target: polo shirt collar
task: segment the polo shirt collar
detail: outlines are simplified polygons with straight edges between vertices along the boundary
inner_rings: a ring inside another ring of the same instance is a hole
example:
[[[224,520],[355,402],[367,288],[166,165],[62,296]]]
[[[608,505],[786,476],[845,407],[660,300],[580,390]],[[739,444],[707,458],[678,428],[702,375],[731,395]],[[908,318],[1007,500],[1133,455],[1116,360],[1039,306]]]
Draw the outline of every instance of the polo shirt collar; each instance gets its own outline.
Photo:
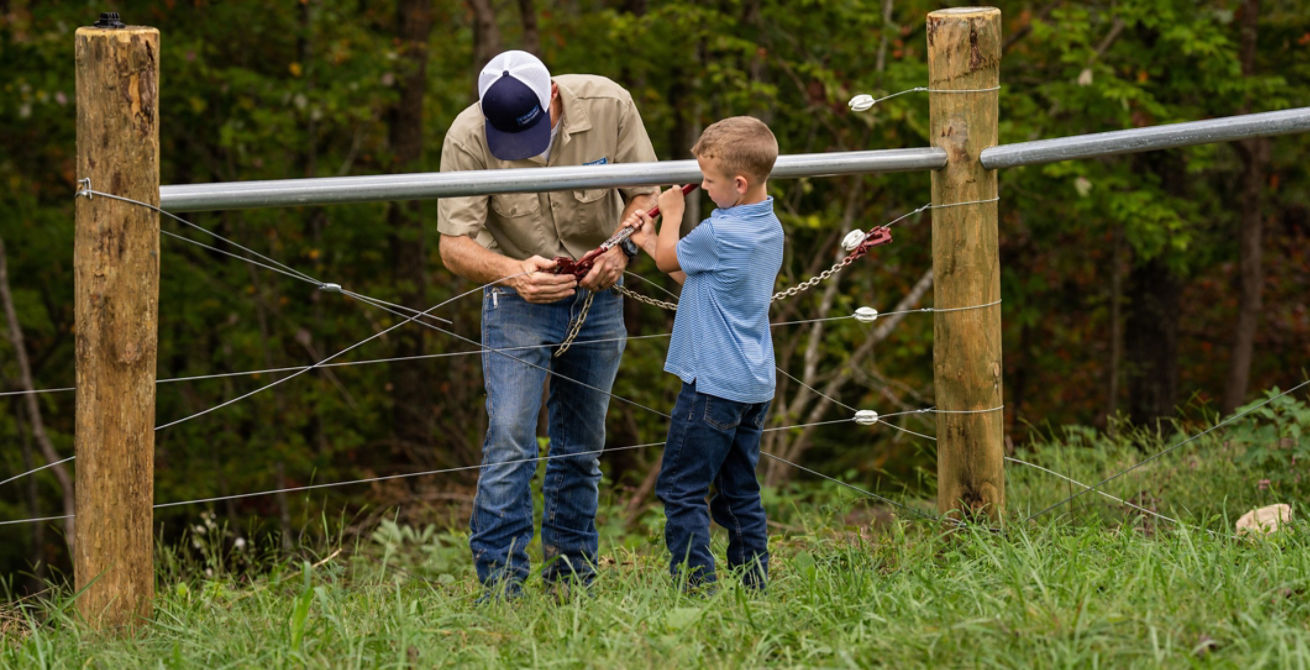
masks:
[[[741,217],[767,215],[773,212],[773,196],[766,196],[766,198],[758,203],[744,204],[734,206],[727,209],[716,208],[714,212]]]

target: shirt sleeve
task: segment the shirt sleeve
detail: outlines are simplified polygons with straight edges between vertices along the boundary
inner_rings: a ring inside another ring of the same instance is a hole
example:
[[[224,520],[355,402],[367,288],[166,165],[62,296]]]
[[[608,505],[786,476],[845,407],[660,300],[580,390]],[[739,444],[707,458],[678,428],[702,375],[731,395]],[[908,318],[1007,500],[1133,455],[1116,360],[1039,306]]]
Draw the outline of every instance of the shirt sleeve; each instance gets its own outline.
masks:
[[[680,269],[689,275],[716,270],[718,265],[718,246],[716,242],[712,223],[707,220],[694,228],[691,232],[679,241],[677,247],[677,258]]]
[[[489,196],[441,197],[438,202],[438,229],[441,234],[451,236],[461,236],[468,235],[477,240],[486,223]],[[484,169],[481,161],[462,144],[452,140],[449,134],[443,144],[440,162],[440,172]]]
[[[615,161],[619,163],[656,162],[658,159],[636,106],[629,94],[624,96],[619,116],[618,141]],[[650,186],[620,188],[625,203],[638,195],[653,195],[658,193],[658,188]]]

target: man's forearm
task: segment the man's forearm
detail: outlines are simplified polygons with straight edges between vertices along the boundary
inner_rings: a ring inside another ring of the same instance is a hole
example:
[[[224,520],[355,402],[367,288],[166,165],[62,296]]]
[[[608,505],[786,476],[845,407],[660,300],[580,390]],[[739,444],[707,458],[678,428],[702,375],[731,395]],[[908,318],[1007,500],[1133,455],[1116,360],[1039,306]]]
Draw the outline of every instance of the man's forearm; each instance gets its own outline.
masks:
[[[451,236],[442,234],[440,238],[439,245],[440,256],[445,267],[456,274],[467,279],[481,283],[488,283],[514,275],[522,272],[521,263],[503,255],[484,248],[469,236]]]

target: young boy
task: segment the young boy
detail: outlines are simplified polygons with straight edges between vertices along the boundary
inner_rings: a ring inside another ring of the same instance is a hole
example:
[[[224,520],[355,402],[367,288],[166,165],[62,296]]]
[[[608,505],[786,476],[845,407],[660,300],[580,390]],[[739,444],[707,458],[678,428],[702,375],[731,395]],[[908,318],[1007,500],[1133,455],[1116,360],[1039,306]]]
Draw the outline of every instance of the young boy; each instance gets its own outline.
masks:
[[[775,389],[775,363],[768,316],[769,304],[783,255],[783,232],[765,185],[779,151],[776,139],[764,122],[747,115],[724,119],[707,127],[692,149],[703,175],[702,187],[719,208],[681,240],[677,238],[686,203],[679,187],[659,195],[664,224],[657,234],[646,234],[646,244],[659,269],[684,282],[665,367],[684,381],[671,420],[656,492],[666,510],[666,542],[671,554],[670,569],[678,585],[692,588],[715,581],[709,523],[711,517],[729,532],[728,566],[742,570],[745,585],[762,589],[766,583],[768,563],[766,519],[755,474],[762,429]],[[643,232],[654,231],[653,222],[643,214]],[[705,503],[712,485],[715,495]]]

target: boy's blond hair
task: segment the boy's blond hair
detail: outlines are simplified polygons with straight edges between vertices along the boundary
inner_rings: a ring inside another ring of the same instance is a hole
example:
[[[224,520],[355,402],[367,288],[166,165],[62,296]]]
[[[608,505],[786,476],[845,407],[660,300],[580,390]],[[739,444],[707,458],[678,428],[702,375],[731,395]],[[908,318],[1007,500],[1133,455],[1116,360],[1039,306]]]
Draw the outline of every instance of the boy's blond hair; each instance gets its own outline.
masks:
[[[743,175],[753,184],[763,183],[770,173],[778,155],[778,145],[775,137],[766,124],[753,116],[736,116],[723,119],[708,126],[691,149],[691,153],[698,158],[715,160],[722,171],[729,177]]]

